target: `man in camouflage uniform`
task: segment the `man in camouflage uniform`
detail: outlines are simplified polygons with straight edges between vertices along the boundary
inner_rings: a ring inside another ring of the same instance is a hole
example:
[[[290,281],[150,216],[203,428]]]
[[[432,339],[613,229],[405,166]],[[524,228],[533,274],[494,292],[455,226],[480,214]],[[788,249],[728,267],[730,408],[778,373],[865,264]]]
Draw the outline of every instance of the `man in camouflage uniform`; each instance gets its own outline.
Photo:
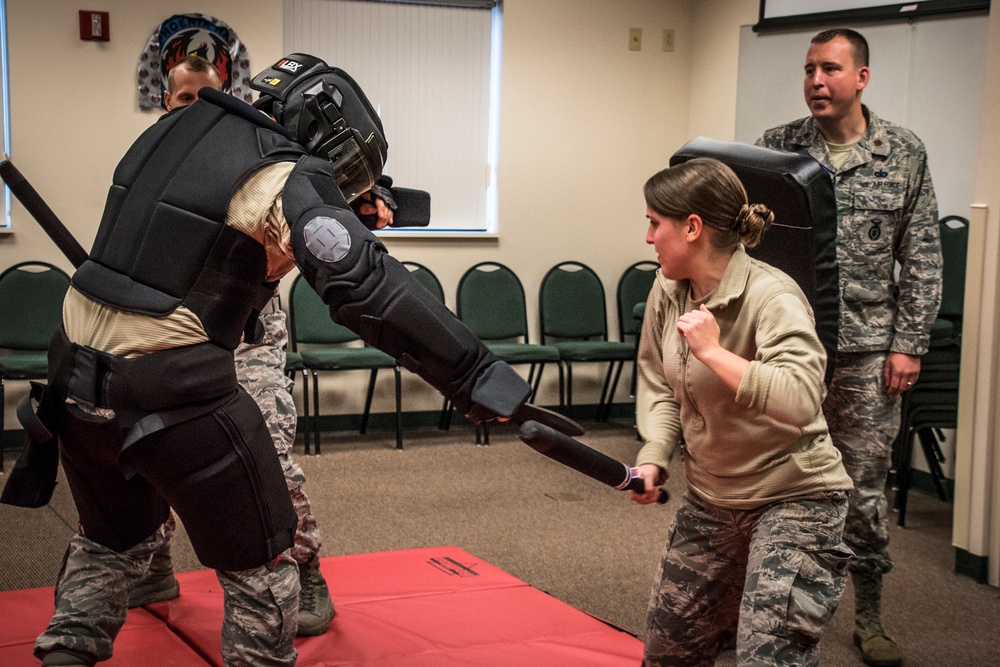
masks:
[[[298,636],[318,635],[325,632],[335,612],[326,583],[319,569],[320,536],[317,522],[312,512],[310,502],[302,487],[306,480],[302,467],[293,460],[290,453],[294,443],[296,431],[296,410],[291,394],[292,381],[284,372],[288,335],[285,313],[278,308],[275,298],[272,302],[272,312],[262,315],[260,320],[266,330],[259,344],[242,344],[235,350],[235,362],[238,381],[248,392],[260,408],[274,443],[298,521],[291,555],[299,566],[301,590],[299,604]]]
[[[900,395],[916,382],[920,369],[920,356],[928,350],[930,329],[940,305],[942,268],[936,201],[923,144],[911,131],[882,120],[861,103],[861,93],[869,81],[868,46],[864,37],[852,30],[829,30],[814,36],[806,58],[804,92],[811,116],[766,131],[757,143],[766,147],[811,155],[832,172],[836,190],[841,301],[837,364],[824,409],[831,434],[854,484],[844,539],[857,555],[851,569],[855,590],[856,621],[854,639],[866,664],[887,667],[901,664],[901,650],[883,627],[880,601],[883,575],[893,567],[888,552],[888,509],[884,489],[891,458],[891,448],[900,428]]]

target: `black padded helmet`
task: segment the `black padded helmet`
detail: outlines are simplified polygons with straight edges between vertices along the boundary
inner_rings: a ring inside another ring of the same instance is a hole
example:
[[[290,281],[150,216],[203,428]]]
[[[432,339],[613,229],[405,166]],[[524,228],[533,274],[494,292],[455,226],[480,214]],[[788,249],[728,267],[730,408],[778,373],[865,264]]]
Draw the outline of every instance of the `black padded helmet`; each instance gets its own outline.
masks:
[[[381,174],[387,155],[387,144],[381,122],[361,88],[345,71],[328,66],[323,60],[307,54],[292,53],[254,77],[250,87],[261,93],[254,106],[274,117],[309,154],[329,159],[332,163],[339,187],[349,202],[372,187]]]

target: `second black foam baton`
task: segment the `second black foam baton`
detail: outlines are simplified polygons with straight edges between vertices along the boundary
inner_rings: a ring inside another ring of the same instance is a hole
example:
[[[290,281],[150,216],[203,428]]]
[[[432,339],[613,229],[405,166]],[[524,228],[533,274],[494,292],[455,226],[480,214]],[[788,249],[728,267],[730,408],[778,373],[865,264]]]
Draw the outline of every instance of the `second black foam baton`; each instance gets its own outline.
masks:
[[[645,481],[638,475],[637,470],[582,443],[569,436],[537,422],[528,420],[520,426],[520,439],[540,453],[579,472],[616,489],[631,490],[641,493],[645,492]],[[661,488],[657,502],[662,504],[669,500],[669,494]]]

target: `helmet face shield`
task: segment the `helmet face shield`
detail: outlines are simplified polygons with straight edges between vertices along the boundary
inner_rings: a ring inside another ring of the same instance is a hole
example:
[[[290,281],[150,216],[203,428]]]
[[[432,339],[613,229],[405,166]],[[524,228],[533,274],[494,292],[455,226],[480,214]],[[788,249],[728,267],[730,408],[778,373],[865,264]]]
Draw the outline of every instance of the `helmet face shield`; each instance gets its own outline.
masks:
[[[331,161],[338,186],[349,203],[371,188],[376,182],[378,175],[373,174],[364,151],[359,133],[355,130],[348,128],[321,146],[316,155],[326,157]]]
[[[361,88],[346,72],[329,66],[320,59],[304,54],[291,54],[255,77],[250,86],[262,93],[256,107],[270,110],[276,121],[286,128],[294,139],[311,154],[331,161],[338,185],[347,200],[351,201],[372,187],[381,174],[386,159],[387,147],[381,122]]]

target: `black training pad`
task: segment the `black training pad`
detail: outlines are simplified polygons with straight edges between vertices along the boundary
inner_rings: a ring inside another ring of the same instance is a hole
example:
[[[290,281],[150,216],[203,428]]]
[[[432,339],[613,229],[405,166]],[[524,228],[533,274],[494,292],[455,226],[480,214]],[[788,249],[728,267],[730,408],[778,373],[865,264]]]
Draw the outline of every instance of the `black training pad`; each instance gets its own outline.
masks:
[[[836,354],[839,323],[839,275],[836,254],[836,204],[832,178],[825,168],[811,156],[786,152],[745,144],[698,137],[681,148],[670,159],[671,166],[699,157],[715,158],[729,166],[743,182],[750,202],[766,204],[775,214],[774,223],[756,248],[748,249],[748,254],[785,272],[797,282],[812,306],[819,338],[827,352],[827,379],[829,383]]]

